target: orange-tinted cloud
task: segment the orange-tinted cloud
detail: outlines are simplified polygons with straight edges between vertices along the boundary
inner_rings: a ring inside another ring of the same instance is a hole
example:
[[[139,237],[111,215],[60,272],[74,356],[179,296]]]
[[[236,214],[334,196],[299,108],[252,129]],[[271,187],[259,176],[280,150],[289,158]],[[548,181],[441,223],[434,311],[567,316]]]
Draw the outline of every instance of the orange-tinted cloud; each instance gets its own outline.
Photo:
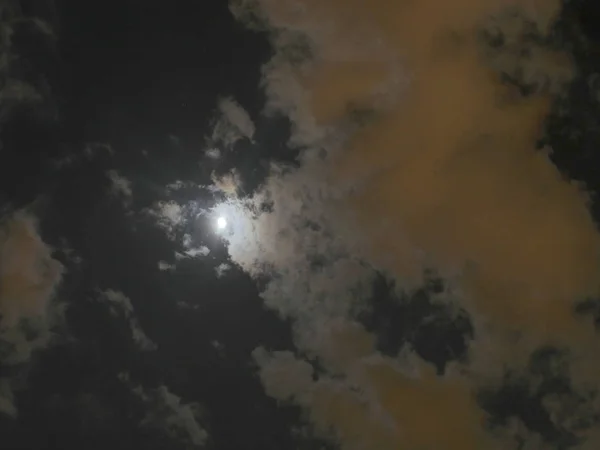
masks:
[[[424,268],[432,267],[456,282],[462,306],[469,311],[475,322],[477,344],[473,346],[471,370],[500,370],[516,358],[522,364],[535,346],[548,343],[575,348],[594,346],[591,323],[578,321],[572,312],[575,302],[598,293],[600,282],[600,237],[588,210],[588,200],[581,187],[564,179],[546,155],[535,147],[555,92],[575,74],[568,56],[526,40],[523,16],[544,36],[559,12],[559,1],[495,0],[422,1],[349,0],[256,1],[273,27],[306,32],[313,41],[314,58],[299,69],[276,60],[265,70],[268,95],[296,121],[296,133],[342,124],[353,110],[371,111],[370,119],[330,154],[332,184],[357,186],[355,193],[343,201],[342,210],[355,220],[359,234],[345,237],[366,243],[363,251],[371,262],[408,286],[419,285]],[[388,362],[367,366],[364,353],[353,355],[355,340],[344,333],[331,335],[310,349],[350,379],[359,370],[358,386],[375,394],[378,406],[399,434],[369,420],[364,405],[356,400],[351,389],[343,389],[336,383],[311,387],[320,393],[303,402],[317,427],[337,429],[346,448],[451,448],[489,448],[482,435],[484,416],[472,398],[478,381],[471,375],[453,381],[424,372],[412,379],[390,368]],[[486,46],[479,33],[487,22],[504,36],[505,46],[499,50]],[[500,71],[533,88],[535,93],[524,98],[515,86],[502,82]],[[330,355],[341,355],[350,350],[341,368]],[[512,7],[521,15],[503,14]],[[289,91],[282,80],[290,76]],[[522,49],[529,49],[529,57],[524,59]]]
[[[350,326],[340,330],[339,323],[326,345],[336,362],[335,366],[346,375],[345,382],[321,376],[318,381],[313,382],[309,364],[292,358],[288,352],[275,352],[270,354],[261,349],[255,352],[255,357],[260,366],[260,376],[269,395],[282,400],[293,399],[308,410],[307,416],[321,433],[328,435],[333,433],[345,449],[379,448],[383,450],[400,448],[419,449],[448,448],[465,450],[487,448],[495,448],[496,443],[485,431],[486,414],[476,404],[469,385],[464,379],[449,377],[443,380],[436,377],[434,368],[417,363],[412,374],[388,358],[374,357],[374,349],[368,345],[372,338],[358,326]]]
[[[35,220],[30,216],[24,213],[19,213],[7,220],[2,231],[0,246],[0,313],[2,317],[1,328],[5,329],[17,326],[21,319],[45,317],[50,300],[61,278],[62,272],[62,265],[52,258],[50,249],[41,239],[37,231]]]
[[[580,187],[563,179],[546,154],[534,148],[552,99],[543,93],[553,82],[569,80],[569,59],[548,49],[535,48],[527,62],[513,52],[515,46],[523,45],[524,21],[513,15],[500,16],[493,24],[504,34],[508,50],[491,59],[479,36],[484,23],[510,6],[521,7],[521,14],[536,24],[541,35],[558,11],[558,2],[460,0],[451,4],[434,0],[418,2],[304,1],[275,3],[265,0],[262,4],[275,26],[303,29],[314,38],[317,58],[296,74],[305,91],[313,118],[324,126],[337,123],[355,106],[377,109],[375,93],[393,74],[392,70],[400,60],[411,81],[394,106],[378,111],[367,125],[353,135],[334,159],[334,175],[338,181],[360,183],[361,191],[347,202],[367,238],[371,261],[395,274],[400,279],[418,282],[424,266],[435,266],[445,273],[460,274],[470,309],[501,325],[516,328],[526,327],[546,337],[561,333],[574,333],[579,327],[570,312],[574,301],[598,293],[600,239],[587,208],[587,199]],[[357,49],[355,59],[336,59],[334,49],[345,49],[356,34],[368,36],[381,42],[383,58],[371,58]],[[538,95],[522,98],[514,87],[501,83],[498,69],[513,73],[520,64],[530,68],[521,72],[523,83],[540,81]]]
[[[518,97],[511,88],[500,83],[498,74],[483,63],[477,33],[479,25],[500,6],[491,2],[464,0],[457,4],[433,1],[388,3],[306,2],[308,11],[314,11],[316,20],[333,20],[338,29],[333,38],[342,40],[356,29],[373,27],[388,47],[395,50],[413,76],[407,92],[392,110],[385,112],[354,136],[336,163],[336,175],[342,178],[373,175],[350,204],[371,240],[372,259],[384,261],[400,279],[418,276],[424,264],[464,273],[463,287],[475,310],[512,328],[532,327],[541,333],[573,332],[578,328],[570,311],[574,300],[597,293],[600,239],[586,207],[586,198],[577,186],[564,180],[543,152],[535,152],[535,142],[549,107],[549,99],[541,95],[525,99]],[[377,76],[377,67],[360,70],[338,62],[320,61],[305,82],[315,117],[324,123],[340,117],[354,103],[362,104],[385,76]],[[544,18],[551,15],[552,5],[544,3]],[[382,234],[380,226],[382,220],[388,225]],[[422,261],[415,260],[415,253],[421,254]]]
[[[28,362],[32,352],[45,347],[51,338],[50,328],[56,315],[61,313],[52,307],[51,301],[56,289],[62,278],[63,266],[51,257],[51,251],[39,236],[35,219],[26,212],[22,211],[4,219],[0,226],[0,340],[2,344],[2,362],[6,365],[13,365]],[[13,400],[11,380],[3,377],[0,381],[0,413],[14,416],[18,413]],[[23,321],[27,321],[27,328],[21,326]],[[25,330],[34,331],[33,336]]]

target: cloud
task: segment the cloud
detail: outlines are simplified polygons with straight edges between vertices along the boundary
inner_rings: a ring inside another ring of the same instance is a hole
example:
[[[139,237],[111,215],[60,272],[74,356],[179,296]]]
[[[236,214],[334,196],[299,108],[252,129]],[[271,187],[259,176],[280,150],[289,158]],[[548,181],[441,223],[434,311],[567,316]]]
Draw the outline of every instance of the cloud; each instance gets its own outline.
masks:
[[[185,182],[181,180],[177,180],[174,182],[170,183],[166,186],[166,190],[168,194],[171,194],[187,188],[194,188],[198,186],[194,183],[189,181]]]
[[[198,231],[202,227],[207,225],[206,216],[210,214],[209,210],[201,206],[202,200],[180,202],[173,200],[160,200],[150,207],[142,210],[143,214],[153,219],[154,223],[165,232],[167,238],[177,244],[173,256],[176,261],[205,257],[211,253],[211,249],[206,245],[210,240],[206,241]],[[195,184],[191,182],[185,182],[178,181],[167,186],[167,193],[171,194],[180,189],[193,188],[196,193],[198,188],[210,191],[210,187]],[[176,270],[176,264],[166,261],[158,261],[159,270]],[[214,228],[211,232],[217,232]]]
[[[131,186],[132,184],[130,180],[125,177],[121,175],[115,170],[111,170],[106,173],[110,181],[110,191],[112,195],[122,200],[124,207],[130,204],[132,200],[133,196],[133,192]]]
[[[158,262],[158,267],[160,271],[174,271],[176,268],[176,266],[165,261],[162,261],[162,260]]]
[[[325,216],[334,210],[328,211],[325,199],[330,195],[313,175],[319,168],[307,163],[301,171],[287,171],[274,168],[273,174],[253,198],[231,198],[215,206],[210,213],[216,217],[222,216],[227,218],[228,224],[227,230],[221,236],[227,245],[229,254],[232,261],[253,276],[274,275],[262,295],[267,305],[276,310],[283,316],[296,318],[329,317],[348,314],[354,305],[355,293],[369,291],[373,273],[357,257],[349,252],[347,244],[339,239]]]
[[[172,393],[165,385],[149,391],[141,386],[134,387],[133,391],[148,407],[148,412],[140,425],[159,429],[171,438],[176,441],[188,444],[193,448],[203,448],[208,441],[208,433],[200,422],[200,418],[202,410],[198,403],[183,403],[180,397]]]
[[[121,292],[110,289],[101,293],[101,299],[109,304],[110,308],[111,314],[118,317],[120,316],[124,317],[127,321],[131,331],[131,336],[133,341],[140,350],[147,351],[156,350],[157,346],[144,332],[135,315],[133,306],[130,299],[126,295]]]
[[[519,440],[531,448],[543,448],[549,442],[519,421],[491,430],[488,414],[476,399],[482,387],[500,387],[508,370],[531,377],[525,370],[535,349],[551,345],[564,350],[573,391],[567,397],[582,397],[585,408],[599,411],[590,392],[598,392],[597,338],[591,321],[574,314],[575,306],[584,299],[597,296],[600,283],[600,236],[588,210],[589,198],[582,186],[565,179],[536,144],[555,95],[562,95],[577,71],[568,55],[552,44],[548,34],[561,9],[558,1],[515,0],[398,2],[345,0],[236,1],[233,10],[242,20],[260,21],[270,28],[275,55],[263,70],[268,112],[280,111],[292,119],[292,144],[306,147],[297,170],[275,170],[253,199],[227,203],[243,224],[226,236],[231,259],[252,275],[272,275],[262,296],[268,306],[295,320],[296,345],[323,364],[327,374],[310,383],[306,364],[287,354],[258,353],[257,359],[267,394],[301,404],[318,430],[332,430],[345,448],[473,448],[518,447]],[[433,269],[453,287],[453,302],[468,312],[475,330],[467,361],[438,376],[414,355],[400,363],[377,354],[372,337],[355,320],[355,311],[365,299],[374,267],[407,292],[423,284],[426,269]],[[590,425],[572,432],[589,446],[596,435]],[[307,52],[289,51],[303,40]],[[565,431],[569,424],[556,419]],[[546,401],[546,414],[553,409]]]
[[[163,230],[168,238],[172,241],[177,241],[183,248],[188,256],[206,255],[210,252],[208,248],[202,245],[198,245],[197,236],[190,234],[188,226],[191,222],[198,220],[207,213],[206,209],[200,207],[198,201],[179,202],[172,200],[162,200],[155,203],[152,207],[143,209],[142,213],[154,220],[157,226]],[[169,191],[177,190],[171,185]],[[204,187],[194,185],[194,187]]]
[[[19,2],[4,2],[0,7],[0,122],[6,121],[16,106],[42,103],[49,98],[48,86],[43,76],[33,82],[27,75],[27,65],[23,65],[23,60],[27,58],[23,55],[22,38],[26,33],[28,42],[44,42],[53,45],[56,37],[51,24],[37,17],[26,17]]]
[[[208,148],[204,153],[206,157],[210,159],[215,160],[219,159],[221,156],[221,152],[219,149],[215,148]]]
[[[115,154],[115,150],[108,144],[100,142],[87,142],[82,152],[77,152],[61,158],[56,159],[52,162],[55,168],[60,169],[70,167],[81,164],[85,164],[90,162],[104,159],[104,160],[112,158]]]
[[[37,224],[34,217],[23,211],[5,218],[0,231],[0,312],[2,319],[0,323],[0,330],[5,333],[15,329],[24,321],[31,320],[45,321],[50,315],[51,301],[63,274],[63,268],[61,264],[52,258],[52,251],[41,239],[37,231]]]
[[[187,233],[183,235],[182,244],[185,249],[184,253],[187,257],[194,258],[200,256],[206,256],[210,254],[210,249],[207,247],[202,245],[194,247],[194,243],[191,235]],[[184,257],[181,253],[176,253],[176,259],[180,259]]]
[[[190,247],[182,254],[180,253],[176,253],[175,256],[176,259],[183,259],[187,257],[191,258],[195,258],[199,256],[206,256],[210,253],[210,249],[208,247],[204,246],[194,248]]]
[[[21,104],[27,102],[38,102],[42,100],[41,96],[33,86],[25,82],[18,80],[7,80],[6,84],[0,92],[0,104],[6,105],[12,102],[17,104]]]
[[[14,403],[14,396],[12,388],[9,380],[5,379],[0,379],[0,414],[2,414],[13,418],[17,416],[18,412],[16,407]]]
[[[28,362],[33,352],[44,348],[49,344],[52,337],[52,328],[62,316],[62,309],[54,298],[56,290],[61,281],[64,270],[63,266],[52,257],[52,251],[41,239],[35,217],[25,211],[19,211],[11,215],[3,217],[0,223],[0,338],[2,363],[9,366],[15,366]],[[0,388],[0,408],[5,414],[16,415],[16,409],[12,402],[10,379],[3,379]]]
[[[238,192],[241,186],[241,182],[239,174],[236,170],[233,170],[221,176],[218,176],[214,173],[211,174],[211,180],[213,181],[215,189],[229,196],[235,196]]]
[[[175,240],[176,235],[176,231],[180,225],[184,222],[184,208],[173,200],[169,201],[162,201],[158,202],[151,208],[144,210],[144,212],[152,217],[156,220],[158,226],[165,231],[169,239]]]
[[[384,358],[369,358],[373,350],[365,348],[366,354],[345,343],[341,349],[353,360],[352,376],[344,379],[321,376],[313,382],[310,364],[294,358],[290,353],[280,352],[269,355],[262,352],[255,352],[260,366],[260,375],[268,394],[281,400],[293,398],[308,411],[308,416],[320,433],[333,435],[343,448],[352,449],[372,448],[387,449],[397,449],[400,443],[407,448],[459,448],[464,449],[497,448],[485,431],[485,416],[470,394],[470,387],[460,379],[447,378],[440,383],[431,367],[419,367],[415,373],[404,372],[398,368],[394,361]]]
[[[228,148],[232,146],[241,139],[245,139],[252,140],[255,130],[255,126],[246,110],[237,102],[233,99],[229,98],[224,98],[219,101],[218,108],[220,117],[215,125],[211,138],[211,142],[221,144]]]
[[[458,277],[469,310],[498,326],[516,330],[527,329],[543,340],[564,334],[580,334],[581,328],[571,312],[575,301],[597,293],[598,283],[597,259],[600,241],[587,208],[587,198],[578,185],[565,181],[544,153],[535,150],[535,141],[550,103],[546,95],[523,97],[513,94],[514,86],[500,83],[499,69],[483,63],[476,28],[479,22],[495,12],[498,5],[465,1],[450,12],[436,1],[402,7],[397,12],[375,7],[370,14],[386,42],[407,59],[408,67],[415,75],[402,101],[351,137],[335,162],[334,174],[342,180],[364,179],[360,189],[347,203],[367,235],[370,259],[400,279],[418,281],[423,267],[432,266],[449,275]],[[367,91],[375,82],[356,79],[341,69],[330,76],[330,62],[319,64],[328,76],[315,75],[309,86],[316,115],[329,122],[358,95],[340,88],[328,103],[320,103],[320,89],[331,89],[347,76]],[[435,47],[447,33],[458,34],[457,42],[440,56]],[[339,28],[359,27],[362,21],[357,15]],[[514,32],[510,20],[505,34]]]
[[[222,263],[215,267],[215,273],[217,277],[217,278],[221,278],[226,275],[226,274],[231,268],[230,264]]]

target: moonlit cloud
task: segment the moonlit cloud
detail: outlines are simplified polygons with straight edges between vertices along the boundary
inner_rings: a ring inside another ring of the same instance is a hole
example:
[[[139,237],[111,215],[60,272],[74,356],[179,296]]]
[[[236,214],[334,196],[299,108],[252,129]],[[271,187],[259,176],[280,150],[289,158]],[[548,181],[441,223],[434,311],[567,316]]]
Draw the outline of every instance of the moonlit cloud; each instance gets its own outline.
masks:
[[[184,253],[187,257],[194,258],[200,256],[207,256],[210,252],[210,248],[209,250],[207,246],[202,246],[200,247],[187,249]],[[178,258],[179,253],[177,253],[175,258]]]
[[[245,139],[252,140],[255,130],[254,124],[248,113],[244,110],[242,106],[234,100],[230,98],[224,98],[219,101],[218,107],[220,116],[213,130],[211,138],[211,143],[220,144],[228,148],[241,139]],[[214,153],[207,155],[213,157]]]
[[[224,217],[218,217],[216,223],[217,228],[221,230],[226,228],[227,226],[227,219]]]
[[[180,225],[184,222],[184,208],[174,201],[160,201],[155,204],[153,208],[145,209],[145,213],[152,217],[156,220],[157,225],[165,231],[170,240],[174,240],[177,228]]]
[[[552,345],[564,350],[572,387],[582,404],[571,413],[579,417],[599,409],[589,392],[598,392],[600,368],[592,356],[599,350],[592,323],[573,314],[576,303],[597,295],[600,284],[600,237],[588,210],[588,197],[580,185],[565,180],[548,158],[548,152],[535,149],[554,95],[562,94],[576,72],[568,55],[544,43],[560,9],[557,1],[504,0],[444,2],[433,0],[410,2],[318,0],[278,1],[235,2],[234,12],[242,19],[252,17],[271,29],[276,53],[263,72],[268,111],[283,111],[293,122],[291,144],[324,149],[324,154],[306,150],[300,169],[275,171],[252,200],[252,209],[239,203],[246,233],[226,235],[231,259],[251,274],[275,274],[262,295],[267,305],[296,320],[296,344],[324,364],[326,373],[311,383],[306,364],[289,354],[256,355],[267,394],[302,405],[317,430],[331,430],[344,448],[519,448],[519,439],[529,448],[544,448],[548,443],[518,420],[492,430],[477,395],[484,388],[498,388],[509,368],[534,386],[535,377],[526,369],[536,349]],[[468,312],[475,328],[467,362],[456,364],[440,377],[414,354],[399,361],[381,356],[374,347],[373,337],[354,320],[352,312],[366,292],[358,288],[368,282],[374,267],[408,290],[422,285],[424,270],[433,268],[454,286],[456,304]],[[584,449],[598,437],[592,426],[574,429],[559,412],[575,397],[570,396],[544,404],[558,426],[578,436]],[[302,35],[308,50],[302,58],[289,49]],[[501,35],[502,45],[492,42]]]
[[[302,171],[287,171],[273,167],[273,174],[252,198],[242,199],[232,199],[216,205],[211,212],[216,217],[228,217],[228,226],[222,237],[227,245],[231,260],[252,275],[271,274],[276,275],[263,294],[264,301],[283,315],[293,317],[346,315],[352,308],[355,297],[352,293],[366,290],[372,274],[338,237],[327,217],[333,210],[327,210],[327,199],[331,200],[331,194],[315,175],[319,170],[308,162]]]
[[[235,169],[227,173],[219,176],[214,173],[210,175],[215,189],[229,196],[235,196],[238,192],[241,186],[241,181],[238,173]]]

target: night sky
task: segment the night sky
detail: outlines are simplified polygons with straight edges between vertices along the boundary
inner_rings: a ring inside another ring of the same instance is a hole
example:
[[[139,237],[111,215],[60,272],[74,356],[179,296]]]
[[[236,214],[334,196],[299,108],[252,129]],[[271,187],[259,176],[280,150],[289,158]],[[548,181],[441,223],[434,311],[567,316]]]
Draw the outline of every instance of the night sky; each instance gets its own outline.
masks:
[[[600,446],[600,339],[600,231],[600,176],[600,11],[588,0],[476,0],[403,2],[387,0],[178,0],[171,2],[140,0],[0,0],[0,449],[223,449],[592,450]]]

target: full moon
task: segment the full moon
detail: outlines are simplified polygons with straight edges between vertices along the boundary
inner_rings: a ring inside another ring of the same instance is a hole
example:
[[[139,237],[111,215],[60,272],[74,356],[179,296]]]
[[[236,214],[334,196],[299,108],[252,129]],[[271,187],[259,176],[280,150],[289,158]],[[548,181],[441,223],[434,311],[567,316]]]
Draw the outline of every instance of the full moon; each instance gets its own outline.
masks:
[[[222,230],[227,227],[227,221],[224,216],[223,218],[222,216],[218,218],[216,223],[217,227],[217,229]]]

